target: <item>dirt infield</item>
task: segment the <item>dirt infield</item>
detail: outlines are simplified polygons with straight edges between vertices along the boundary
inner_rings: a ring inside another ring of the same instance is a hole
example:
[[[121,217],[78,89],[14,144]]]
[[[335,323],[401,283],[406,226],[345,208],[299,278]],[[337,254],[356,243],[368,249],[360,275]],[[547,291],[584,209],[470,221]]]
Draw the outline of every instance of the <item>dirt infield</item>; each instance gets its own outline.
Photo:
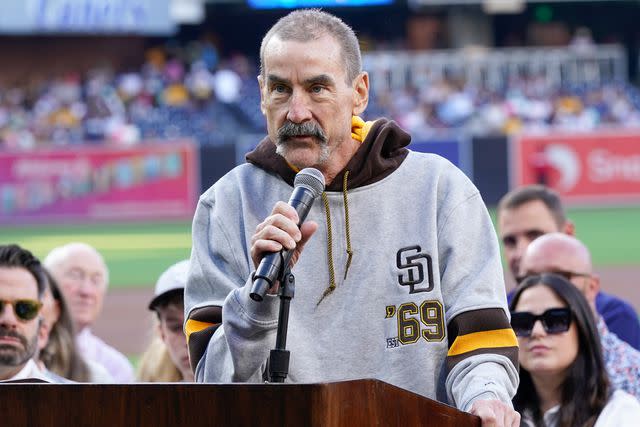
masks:
[[[147,310],[147,305],[151,298],[152,292],[152,286],[148,288],[123,290],[110,290],[105,301],[103,313],[94,328],[95,333],[127,355],[138,355],[144,350],[152,333],[153,323],[153,314]],[[600,268],[596,270],[601,277],[602,291],[616,295],[628,301],[640,312],[640,266],[630,266],[628,267],[616,267]]]
[[[93,329],[94,333],[127,355],[138,355],[143,352],[149,342],[153,332],[153,313],[146,308],[153,294],[153,287],[148,288],[120,289],[110,290],[105,300],[103,312]]]

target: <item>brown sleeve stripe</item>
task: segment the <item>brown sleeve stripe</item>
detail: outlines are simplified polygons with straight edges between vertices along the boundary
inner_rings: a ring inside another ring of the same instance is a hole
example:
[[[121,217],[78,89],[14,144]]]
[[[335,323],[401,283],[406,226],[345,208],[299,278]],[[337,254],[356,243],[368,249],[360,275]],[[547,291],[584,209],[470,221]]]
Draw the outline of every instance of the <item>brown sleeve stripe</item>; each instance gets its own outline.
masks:
[[[509,322],[505,311],[499,308],[491,308],[470,311],[459,314],[448,323],[448,335],[449,349],[447,357],[447,367],[450,371],[456,364],[474,355],[481,354],[498,354],[507,357],[517,369],[518,365],[518,342]]]
[[[455,356],[470,352],[478,349],[489,348],[517,347],[518,343],[512,328],[507,329],[503,329],[478,332],[458,336],[450,347],[448,352],[448,356]]]
[[[206,306],[194,309],[190,312],[188,318],[191,319],[203,322],[216,323],[221,323],[222,319],[222,306],[210,305],[212,306]]]
[[[450,346],[458,335],[465,335],[476,332],[495,330],[506,329],[511,327],[505,312],[499,308],[489,308],[464,312],[458,315],[449,322],[448,329],[449,344]]]
[[[222,307],[213,305],[197,308],[191,311],[188,318],[185,323],[185,332],[189,353],[191,366],[193,370],[206,351],[210,340],[214,333],[221,324],[222,320]]]
[[[212,336],[220,325],[221,324],[214,324],[198,331],[193,331],[187,341],[191,367],[194,371],[197,364],[205,353]]]
[[[453,368],[453,367],[462,361],[472,356],[482,354],[498,354],[507,357],[513,364],[517,371],[518,367],[518,346],[514,347],[488,348],[482,348],[458,355],[454,356],[447,356],[446,360],[447,370],[449,373]]]

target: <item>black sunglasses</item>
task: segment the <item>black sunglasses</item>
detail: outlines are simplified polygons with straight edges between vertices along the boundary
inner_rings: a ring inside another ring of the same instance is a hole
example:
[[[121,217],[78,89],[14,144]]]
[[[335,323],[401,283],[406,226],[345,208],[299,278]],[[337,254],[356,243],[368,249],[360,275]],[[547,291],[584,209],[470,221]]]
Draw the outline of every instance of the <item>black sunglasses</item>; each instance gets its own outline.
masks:
[[[587,273],[574,272],[570,271],[556,270],[558,271],[546,271],[543,273],[555,274],[560,276],[570,281],[574,277],[583,277],[587,278],[591,277],[591,274]],[[533,275],[537,275],[542,273],[534,273],[522,276],[517,276],[515,279],[517,284],[521,283],[527,278]]]
[[[511,312],[511,325],[514,331],[517,336],[526,337],[530,336],[536,320],[541,320],[543,326],[546,332],[550,334],[555,334],[565,332],[569,329],[572,319],[572,313],[570,309],[566,308],[554,308],[546,310],[543,314],[535,315],[530,312]]]
[[[38,301],[27,299],[22,299],[18,300],[11,301],[5,300],[0,300],[0,314],[4,311],[6,305],[12,305],[15,315],[20,319],[26,321],[34,319],[38,314],[42,305],[42,303]]]

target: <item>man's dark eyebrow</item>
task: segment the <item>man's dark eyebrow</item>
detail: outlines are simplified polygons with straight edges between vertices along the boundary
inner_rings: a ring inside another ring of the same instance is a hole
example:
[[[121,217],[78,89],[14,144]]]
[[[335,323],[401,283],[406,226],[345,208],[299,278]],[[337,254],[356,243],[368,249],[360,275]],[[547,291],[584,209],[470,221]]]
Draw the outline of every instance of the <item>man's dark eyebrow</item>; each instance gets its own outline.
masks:
[[[334,85],[335,83],[334,79],[329,76],[325,74],[320,75],[311,77],[305,80],[304,81],[305,86],[311,86],[316,84],[327,85]],[[268,84],[283,84],[289,86],[291,85],[291,81],[273,74],[269,74],[267,77]]]
[[[291,85],[291,82],[287,79],[282,78],[278,76],[271,74],[267,75],[267,80],[269,84],[283,84],[289,86]]]
[[[335,83],[334,79],[329,76],[325,74],[320,75],[309,78],[304,81],[305,85],[309,86],[317,84],[319,84],[327,86],[334,85]]]

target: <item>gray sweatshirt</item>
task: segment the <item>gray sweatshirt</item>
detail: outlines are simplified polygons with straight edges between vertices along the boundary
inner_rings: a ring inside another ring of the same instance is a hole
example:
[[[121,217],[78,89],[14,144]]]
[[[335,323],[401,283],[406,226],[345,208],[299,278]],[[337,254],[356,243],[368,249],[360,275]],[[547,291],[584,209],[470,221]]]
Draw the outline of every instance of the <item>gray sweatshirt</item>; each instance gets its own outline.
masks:
[[[307,217],[320,225],[292,270],[296,280],[295,298],[291,301],[287,346],[291,353],[288,382],[318,382],[362,378],[376,378],[467,411],[475,399],[498,399],[509,404],[518,384],[517,342],[510,327],[497,240],[487,210],[476,188],[455,166],[437,155],[409,152],[399,166],[377,181],[344,192],[327,190],[328,211],[318,198]],[[190,275],[185,294],[185,328],[191,342],[207,326],[210,334],[199,338],[200,352],[192,362],[196,367],[196,380],[207,382],[262,382],[270,350],[275,346],[279,299],[268,294],[260,304],[249,298],[253,265],[250,255],[251,237],[259,223],[268,216],[275,202],[288,199],[293,188],[279,176],[250,163],[236,167],[201,196],[193,224],[193,244]],[[198,314],[222,306],[222,326],[204,322]],[[333,271],[335,289],[327,292]],[[354,254],[347,270],[349,245]],[[379,133],[388,123],[370,131]]]

